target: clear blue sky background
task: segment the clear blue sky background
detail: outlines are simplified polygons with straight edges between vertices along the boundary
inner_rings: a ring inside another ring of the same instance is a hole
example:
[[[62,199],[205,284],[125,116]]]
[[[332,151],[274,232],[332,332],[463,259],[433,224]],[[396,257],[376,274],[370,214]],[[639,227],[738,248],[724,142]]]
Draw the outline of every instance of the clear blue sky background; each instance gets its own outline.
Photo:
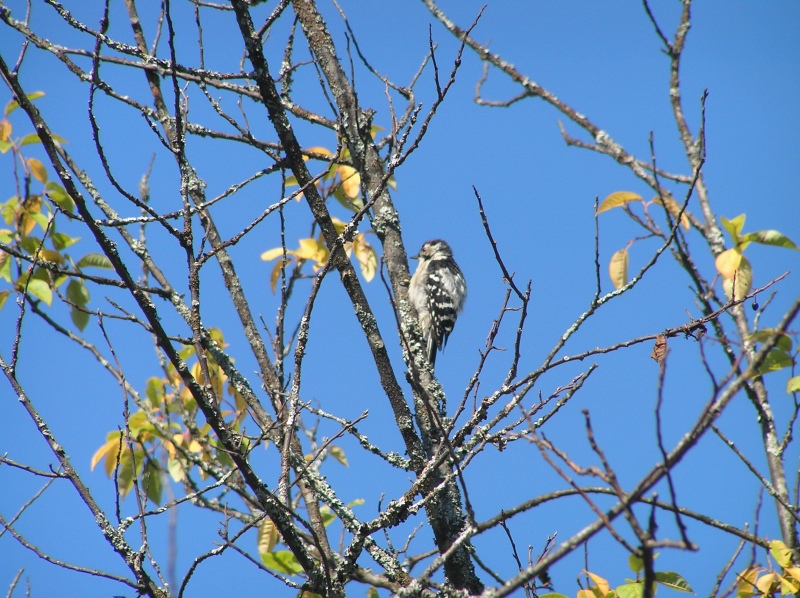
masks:
[[[483,232],[471,186],[480,190],[501,252],[520,283],[532,278],[533,295],[520,369],[534,370],[572,321],[588,306],[594,289],[594,199],[622,189],[652,195],[629,171],[604,156],[565,146],[556,124],[562,117],[540,101],[526,100],[506,109],[479,107],[472,100],[482,64],[467,50],[456,83],[420,147],[398,174],[396,198],[409,253],[430,237],[449,239],[470,285],[467,307],[437,368],[453,408],[473,372],[491,324],[499,312],[504,288]],[[797,191],[800,75],[800,4],[736,2],[697,3],[683,60],[682,81],[687,118],[696,133],[702,92],[708,89],[706,179],[715,213],[728,218],[747,213],[746,231],[775,228],[800,243],[800,198]],[[649,156],[648,136],[652,130],[660,168],[688,174],[668,99],[668,60],[640,2],[526,2],[490,1],[474,34],[521,71],[585,115],[638,158]],[[89,472],[89,459],[111,430],[122,424],[121,392],[86,354],[29,316],[25,322],[19,378],[99,500],[113,514],[113,488],[101,471]],[[587,447],[580,408],[590,409],[597,438],[628,489],[660,458],[653,437],[657,369],[647,344],[606,359],[574,401],[544,429],[545,434],[583,466],[597,463]],[[313,319],[302,397],[350,419],[369,409],[369,418],[358,428],[388,450],[403,451],[345,294],[334,277],[327,280]],[[362,50],[374,67],[399,84],[407,84],[427,53],[430,22],[441,74],[449,73],[458,46],[419,2],[352,2],[341,2]],[[698,316],[687,280],[665,256],[634,292],[610,304],[576,336],[566,355],[686,323],[689,314]],[[709,436],[675,469],[680,503],[734,525],[755,524],[759,484],[719,439]],[[32,542],[55,557],[80,565],[125,573],[70,487],[56,484],[15,525]],[[88,89],[49,57],[31,49],[20,73],[26,90],[48,92],[37,104],[105,194],[126,214],[132,214],[101,176],[86,120]],[[479,521],[532,496],[565,487],[532,445],[522,441],[500,454],[490,448],[466,473]],[[121,183],[133,192],[154,151],[159,153],[150,185],[154,204],[160,210],[180,208],[176,170],[139,116],[103,99],[98,107],[104,146]],[[23,549],[6,533],[0,540],[0,588],[23,566],[34,596],[132,596],[121,586],[56,569]],[[711,386],[697,364],[697,344],[673,338],[664,406],[666,445],[671,448],[697,417]],[[325,472],[344,500],[365,499],[358,513],[371,518],[382,493],[389,499],[407,487],[407,475],[387,470],[347,439],[341,442],[351,466],[326,465]],[[656,568],[680,572],[703,596],[737,545],[734,538],[689,522],[690,538],[701,547],[695,554],[663,550]],[[191,138],[188,151],[211,197],[269,163],[261,155],[237,146]],[[539,553],[547,535],[557,532],[559,543],[595,519],[583,502],[573,499],[535,510],[508,523],[520,550]],[[275,223],[265,222],[232,250],[252,305],[271,326],[277,302],[267,287],[270,265],[259,260],[260,252],[278,245]],[[44,468],[55,462],[7,384],[0,384],[0,454]],[[272,585],[239,557],[228,553],[197,571],[187,596],[259,592]],[[210,267],[203,297],[204,322],[221,327],[243,373],[255,370],[216,271]],[[150,342],[127,326],[111,322],[108,331],[129,380],[140,389],[159,367]],[[179,512],[179,578],[197,555],[213,547],[220,518],[183,506]],[[224,236],[233,234],[279,196],[273,181],[246,188],[214,212]],[[239,37],[230,14],[203,21],[209,68],[233,68],[240,59]],[[765,470],[754,411],[741,395],[721,419],[721,427],[758,466]],[[590,541],[587,567],[618,585],[628,574],[624,551],[606,536]],[[779,248],[748,248],[756,287],[799,265],[800,254]],[[604,263],[639,232],[620,212],[600,216],[603,290],[611,289]],[[40,480],[0,467],[0,512],[8,519],[41,484]],[[49,7],[35,1],[32,27],[55,43],[91,48],[91,41],[70,31]],[[360,103],[377,109],[375,124],[391,126],[382,84],[356,65]],[[198,64],[190,3],[174,2],[181,63]],[[385,288],[377,280],[366,286],[400,373],[402,368]],[[515,572],[508,542],[501,533],[477,538],[478,548],[492,547],[490,564],[505,577]],[[551,570],[556,590],[574,596],[576,576],[586,563],[578,552]],[[108,68],[105,72],[120,89],[148,103],[144,76]],[[297,77],[296,101],[325,110],[312,68]],[[792,272],[761,322],[772,325],[800,288]],[[457,23],[468,27],[484,3],[458,0],[440,5]],[[197,89],[190,89],[190,118],[225,130]],[[491,392],[502,380],[510,357],[500,353],[488,364],[479,394]],[[310,216],[302,203],[287,209],[289,240],[308,235]],[[544,376],[537,388],[545,396],[589,366],[589,361]],[[11,300],[0,314],[0,352],[8,360],[16,310]],[[168,270],[181,277],[184,264],[152,227],[157,257]],[[680,11],[679,2],[653,2],[662,29],[671,37]],[[483,96],[503,100],[520,91],[497,73],[491,73]],[[772,400],[780,421],[785,421],[790,399],[782,391],[787,375],[776,374]],[[130,43],[122,2],[113,2],[110,34]],[[332,135],[297,124],[304,146],[335,146]],[[765,498],[758,523],[760,535],[777,536],[773,503]],[[15,62],[21,38],[4,27],[0,49],[5,62]],[[658,245],[649,239],[633,245],[630,270],[637,271]],[[271,139],[264,109],[247,104],[249,123],[261,137]],[[695,233],[690,238],[698,266],[711,279],[714,264]],[[343,28],[334,8],[323,0],[319,2],[345,56]],[[95,3],[75,3],[69,8],[94,26],[102,13]],[[434,90],[429,67],[418,84],[417,99],[429,107]],[[277,33],[268,47],[273,75],[277,73],[283,37]],[[164,524],[149,527],[157,556],[164,558]],[[671,518],[660,514],[660,537],[677,538]],[[271,485],[274,450],[264,455],[263,477]],[[15,194],[8,176],[0,177],[0,201]],[[12,122],[20,135],[31,130],[18,110]],[[152,40],[152,12],[140,3],[147,34]],[[86,334],[101,347],[105,346],[94,322]],[[508,347],[514,330],[504,329],[496,344]],[[15,17],[22,18],[23,2],[8,2]],[[10,172],[9,155],[1,157],[0,172]],[[96,289],[92,300],[102,306],[106,292]],[[392,534],[399,545],[411,528]],[[586,138],[565,121],[569,133]],[[224,107],[238,114],[230,97]],[[123,510],[136,509],[129,497]]]

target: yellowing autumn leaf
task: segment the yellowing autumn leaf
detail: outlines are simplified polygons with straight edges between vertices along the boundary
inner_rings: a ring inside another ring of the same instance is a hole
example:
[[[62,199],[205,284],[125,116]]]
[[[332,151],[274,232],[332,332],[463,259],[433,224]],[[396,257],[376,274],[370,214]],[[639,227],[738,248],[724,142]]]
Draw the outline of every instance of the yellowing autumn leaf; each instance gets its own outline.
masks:
[[[330,449],[330,455],[344,466],[349,466],[344,450],[340,447],[333,445]]]
[[[742,255],[739,267],[735,272],[731,278],[724,277],[722,281],[723,289],[728,300],[736,300],[744,298],[748,293],[751,287],[752,281],[752,270],[749,261]]]
[[[632,192],[614,192],[609,195],[602,201],[597,210],[597,214],[607,211],[611,209],[625,205],[627,203],[634,201],[643,201],[641,197],[637,194]]]
[[[770,552],[773,557],[780,567],[784,568],[789,567],[792,563],[792,550],[788,548],[786,544],[779,540],[772,540],[769,545]]]
[[[6,119],[2,119],[0,122],[0,141],[4,142],[8,142],[11,140],[12,130],[12,126],[10,122]]]
[[[378,265],[378,260],[375,251],[367,241],[363,233],[358,233],[353,240],[353,248],[361,270],[362,274],[368,283],[374,278]]]
[[[341,184],[346,197],[353,200],[359,196],[360,188],[360,176],[356,169],[347,165],[339,165],[337,170],[342,182]]]
[[[715,260],[715,266],[720,274],[727,279],[732,279],[737,268],[739,268],[741,261],[744,259],[742,254],[737,248],[731,248],[719,254]]]
[[[319,240],[311,238],[299,239],[299,248],[293,253],[300,259],[313,260],[320,268],[327,261],[329,254],[327,247]]]
[[[609,263],[609,274],[612,282],[617,290],[626,284],[628,279],[628,253],[627,249],[621,249],[613,254]]]
[[[32,195],[23,202],[18,221],[18,228],[23,237],[30,234],[36,224],[36,221],[34,215],[41,213],[42,201],[41,197],[37,195]]]
[[[42,183],[46,183],[48,179],[46,170],[42,162],[35,158],[28,158],[27,163],[34,177]]]
[[[319,154],[323,155],[327,157],[333,157],[333,154],[327,148],[319,146],[308,148],[303,153]],[[306,155],[304,155],[303,158],[304,161],[306,161],[310,158]]]
[[[605,595],[610,591],[610,586],[607,580],[597,575],[590,572],[586,571],[586,573],[595,584],[602,594]]]
[[[665,195],[663,202],[663,204],[673,218],[678,218],[679,214],[681,216],[680,220],[680,224],[685,230],[689,230],[690,226],[689,220],[685,213],[681,214],[681,205],[671,197]],[[660,197],[655,197],[652,202],[659,205],[662,205],[662,201]]]
[[[257,544],[259,553],[264,554],[272,552],[279,537],[279,534],[277,528],[274,523],[269,517],[265,517],[261,522],[258,527]]]
[[[766,596],[772,594],[771,589],[773,585],[778,579],[779,576],[775,573],[768,573],[758,578],[755,585],[759,592]]]
[[[290,263],[290,259],[286,259],[277,261],[273,267],[270,276],[270,286],[273,293],[275,293],[277,284],[279,278],[283,267],[284,267]]]
[[[271,261],[278,258],[283,256],[283,247],[278,247],[266,251],[261,254],[260,258],[264,261]],[[290,254],[294,253],[290,250],[287,250],[286,253]]]

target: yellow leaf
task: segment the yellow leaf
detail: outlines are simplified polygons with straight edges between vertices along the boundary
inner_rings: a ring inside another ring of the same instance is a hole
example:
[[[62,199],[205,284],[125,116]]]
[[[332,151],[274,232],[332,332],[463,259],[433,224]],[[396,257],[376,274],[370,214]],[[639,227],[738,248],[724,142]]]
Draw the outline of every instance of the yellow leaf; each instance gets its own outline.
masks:
[[[2,119],[0,122],[0,141],[5,142],[10,142],[13,129],[11,123],[6,119]]]
[[[265,517],[258,526],[258,533],[257,544],[259,553],[263,554],[272,552],[279,536],[277,528],[274,523],[269,517]]]
[[[316,262],[318,266],[324,265],[328,258],[329,253],[327,248],[323,243],[316,239],[311,238],[299,239],[299,247],[295,254],[298,258],[303,259],[312,260]]]
[[[347,226],[346,223],[335,217],[331,217],[331,220],[338,234],[342,234]],[[322,238],[320,235],[320,242]]]
[[[761,594],[766,595],[772,594],[771,588],[778,578],[778,575],[775,573],[768,573],[758,578],[755,584],[756,587]]]
[[[627,249],[621,249],[613,254],[609,263],[609,274],[612,282],[617,290],[627,283],[628,267],[628,253]]]
[[[46,170],[42,162],[35,158],[28,158],[27,163],[34,177],[42,183],[46,183],[48,179]]]
[[[349,199],[354,199],[359,196],[360,186],[360,175],[353,167],[346,165],[339,165],[337,170],[342,182],[342,187],[345,194]]]
[[[65,258],[59,252],[44,248],[42,248],[39,253],[39,256],[43,259],[52,262],[60,264],[65,264]]]
[[[595,584],[600,591],[603,595],[607,594],[610,590],[610,586],[607,580],[597,575],[590,572],[586,571],[586,573]]]
[[[792,557],[792,552],[786,545],[786,544],[779,540],[774,540],[769,543],[770,552],[776,562],[781,568],[785,568],[791,565]]]
[[[759,573],[761,569],[757,567],[750,567],[738,576],[739,581],[737,585],[737,598],[741,598],[748,597],[754,594],[755,586]]]
[[[330,451],[330,455],[343,465],[347,467],[349,465],[344,451],[341,447],[335,446],[331,446]]]
[[[800,588],[800,584],[796,583],[794,579],[788,579],[784,577],[780,577],[781,594],[782,596],[791,595],[796,595]]]
[[[277,262],[275,264],[270,275],[270,284],[273,295],[276,291],[276,287],[282,271],[283,267],[290,263],[289,258],[284,260],[280,260]]]
[[[308,148],[303,152],[306,153],[320,154],[328,157],[333,157],[333,153],[326,148],[319,146]],[[304,160],[307,160],[309,158],[306,156],[304,156]]]
[[[41,213],[42,200],[40,196],[36,195],[32,195],[23,202],[17,223],[18,229],[23,237],[30,234],[36,224],[36,221],[32,215]]]
[[[264,261],[271,261],[278,258],[283,256],[283,247],[278,247],[266,251],[261,254],[260,258]],[[294,253],[290,250],[286,250],[287,255]]]
[[[743,258],[742,252],[735,248],[731,248],[719,254],[715,260],[715,266],[720,274],[727,279],[732,279],[736,270],[739,266]]]
[[[689,230],[690,226],[689,220],[685,213],[681,214],[681,210],[682,206],[671,197],[665,195],[663,203],[668,211],[672,216],[673,218],[677,218],[680,213],[681,215],[680,224],[685,230]],[[660,205],[662,205],[662,200],[658,196],[653,199],[653,203]]]
[[[366,281],[369,282],[374,278],[378,265],[377,255],[371,245],[367,242],[364,233],[359,233],[354,237],[353,244],[354,251],[359,262],[361,271]]]
[[[746,214],[740,214],[740,215],[730,220],[724,217],[720,217],[720,221],[723,226],[731,237],[735,245],[738,245],[746,218]]]
[[[91,460],[91,469],[92,471],[99,461],[105,457],[104,469],[106,474],[110,477],[116,467],[121,443],[120,441],[122,432],[115,431],[110,433],[107,438],[107,442],[96,451]]]
[[[784,568],[784,573],[788,574],[790,576],[794,579],[798,581],[800,581],[800,568],[796,567],[788,567]]]
[[[597,210],[597,215],[603,212],[618,207],[623,206],[628,203],[634,201],[643,201],[641,197],[638,194],[630,192],[613,192],[602,201]]]
[[[736,300],[744,298],[748,293],[751,287],[752,279],[752,270],[749,261],[742,255],[738,269],[736,269],[732,278],[723,278],[722,285],[726,296],[730,300]]]

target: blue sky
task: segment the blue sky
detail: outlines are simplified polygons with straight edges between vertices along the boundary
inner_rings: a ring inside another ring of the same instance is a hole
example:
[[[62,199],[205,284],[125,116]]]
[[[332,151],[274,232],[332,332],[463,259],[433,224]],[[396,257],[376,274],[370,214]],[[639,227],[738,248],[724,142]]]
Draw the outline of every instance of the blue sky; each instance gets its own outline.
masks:
[[[421,145],[397,174],[396,203],[410,254],[427,238],[448,239],[470,285],[467,306],[436,369],[454,406],[474,369],[505,289],[483,232],[471,186],[479,189],[500,250],[519,283],[532,279],[533,295],[520,370],[534,370],[569,325],[588,305],[594,290],[594,199],[622,189],[652,195],[628,170],[599,155],[564,145],[556,122],[565,118],[540,101],[528,99],[506,109],[477,106],[472,99],[482,64],[467,50],[456,81]],[[704,170],[712,206],[720,217],[747,213],[746,231],[775,228],[800,243],[800,200],[794,178],[800,164],[798,98],[800,90],[800,5],[792,3],[697,3],[682,64],[684,106],[693,133],[698,130],[700,97],[706,89],[707,162]],[[688,169],[668,102],[668,60],[640,2],[496,2],[489,2],[474,35],[532,79],[581,112],[637,157],[649,156],[648,137],[652,131],[659,167],[686,175]],[[103,505],[113,510],[113,487],[100,471],[89,473],[90,456],[121,421],[121,392],[85,354],[29,316],[25,323],[19,379]],[[653,436],[657,367],[649,357],[651,345],[640,345],[603,360],[583,390],[543,432],[582,465],[596,463],[587,446],[580,409],[589,408],[597,438],[628,488],[659,459]],[[373,371],[365,365],[367,348],[342,288],[333,276],[326,281],[312,323],[302,395],[342,417],[353,418],[369,408],[369,418],[358,428],[390,450],[403,450]],[[419,3],[340,2],[371,65],[401,85],[409,82],[427,53],[430,23],[441,74],[449,73],[458,45]],[[698,313],[686,279],[666,255],[633,292],[609,304],[575,336],[564,355],[681,325]],[[678,496],[684,505],[735,525],[755,524],[759,485],[720,440],[708,435],[676,469]],[[57,558],[125,574],[73,492],[64,485],[52,488],[20,521],[17,528]],[[37,104],[108,197],[123,206],[100,171],[86,118],[88,89],[50,58],[31,48],[20,73],[25,89],[48,92]],[[154,151],[158,154],[150,187],[158,210],[179,208],[176,170],[139,115],[100,99],[98,107],[102,141],[121,183],[133,192]],[[531,444],[520,442],[500,454],[490,448],[466,473],[479,521],[530,497],[564,486]],[[672,339],[664,407],[666,444],[672,446],[695,420],[709,393],[709,383],[699,366],[696,342]],[[90,596],[131,595],[119,586],[59,570],[38,560],[6,534],[0,541],[0,587],[6,586],[22,566],[35,595]],[[348,439],[341,442],[351,467],[327,464],[325,472],[344,500],[365,499],[360,515],[373,516],[381,493],[390,498],[407,487],[407,475],[387,470]],[[736,545],[735,539],[690,522],[689,537],[701,547],[695,555],[663,549],[656,568],[681,572],[699,594],[707,594]],[[191,138],[188,152],[211,197],[269,163],[249,149]],[[595,519],[585,504],[573,499],[537,509],[508,523],[518,545],[539,552],[547,535],[557,531],[559,543]],[[271,326],[277,302],[267,285],[270,266],[259,259],[260,252],[278,245],[275,223],[267,221],[231,251],[253,307]],[[7,384],[0,385],[0,454],[44,468],[53,461]],[[194,596],[252,590],[265,582],[242,559],[229,555],[198,571],[189,591]],[[204,288],[204,321],[224,329],[231,353],[246,374],[255,370],[216,271],[210,267]],[[130,381],[140,389],[159,366],[149,340],[112,321],[108,333]],[[197,554],[213,547],[219,517],[184,508],[179,511],[179,577]],[[214,213],[223,235],[232,235],[277,197],[274,181],[243,190]],[[741,395],[720,420],[722,428],[759,467],[764,462],[754,410]],[[241,58],[235,25],[228,15],[203,22],[209,68],[233,68]],[[625,553],[605,535],[589,543],[588,568],[619,585],[627,574]],[[640,233],[620,212],[600,216],[600,245],[604,292],[611,288],[604,266],[611,254]],[[756,287],[797,266],[800,254],[777,248],[749,247]],[[9,518],[41,483],[4,467],[0,471],[0,513]],[[56,43],[92,45],[67,29],[49,7],[36,2],[32,26]],[[390,126],[383,85],[355,64],[360,103],[376,109],[375,124]],[[504,533],[478,537],[477,548],[489,548],[495,570],[509,577],[515,568]],[[180,59],[197,64],[190,6],[176,2]],[[557,591],[574,596],[575,578],[585,564],[580,550],[550,571]],[[377,279],[366,287],[386,339],[396,339],[385,288]],[[794,271],[782,284],[761,325],[773,324],[800,288]],[[297,76],[296,100],[326,110],[312,68]],[[143,76],[109,68],[107,74],[120,89],[148,103]],[[588,361],[548,373],[536,388],[545,396],[588,367]],[[479,396],[492,391],[504,376],[509,354],[497,353],[485,368]],[[462,27],[472,23],[483,2],[445,1],[440,6]],[[309,210],[298,202],[287,210],[289,239],[308,236]],[[152,226],[155,256],[178,277],[185,266]],[[483,96],[501,101],[519,92],[502,74],[491,72]],[[0,314],[0,353],[8,359],[16,311],[11,300]],[[198,89],[191,89],[190,117],[222,129]],[[681,8],[677,2],[653,2],[662,29],[671,37]],[[303,146],[335,146],[331,134],[296,123]],[[775,375],[772,400],[781,423],[789,412],[784,373]],[[713,261],[695,232],[689,240],[701,271],[713,278]],[[758,523],[761,536],[776,537],[774,505],[765,498]],[[123,3],[113,3],[111,34],[129,42]],[[645,239],[631,248],[631,272],[645,263],[657,244]],[[0,54],[14,63],[21,39],[7,28],[0,37]],[[272,141],[264,110],[246,105],[252,130]],[[332,5],[319,2],[344,57],[343,27]],[[427,110],[435,91],[429,67],[418,84],[417,98]],[[98,23],[100,8],[75,2],[76,15]],[[267,51],[276,73],[283,39],[277,31]],[[659,515],[661,537],[677,538],[671,518]],[[7,178],[0,178],[0,202],[15,194]],[[496,344],[509,346],[514,328],[506,327]],[[402,372],[397,343],[389,342],[397,373]],[[15,130],[30,130],[19,111],[13,114]],[[263,454],[265,480],[269,483],[272,452]],[[152,38],[152,15],[142,6],[143,23]],[[165,529],[154,523],[152,543],[157,546]],[[86,334],[105,348],[96,324]],[[22,15],[22,2],[8,2],[14,16]],[[0,172],[10,172],[7,155],[0,157]],[[586,139],[572,124],[565,122],[569,134]],[[102,305],[105,292],[97,289],[92,299]],[[401,544],[406,528],[393,536]],[[224,106],[236,113],[231,97]]]

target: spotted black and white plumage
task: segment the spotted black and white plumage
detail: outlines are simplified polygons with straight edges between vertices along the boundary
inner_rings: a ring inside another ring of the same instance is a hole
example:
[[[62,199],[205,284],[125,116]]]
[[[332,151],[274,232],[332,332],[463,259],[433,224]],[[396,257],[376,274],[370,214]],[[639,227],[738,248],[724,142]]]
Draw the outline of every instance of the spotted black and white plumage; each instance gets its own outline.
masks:
[[[467,292],[466,284],[463,274],[454,260],[450,246],[444,240],[436,239],[424,243],[418,255],[412,257],[420,261],[411,279],[409,289],[409,298],[418,313],[420,327],[427,346],[428,359],[433,367],[435,363],[436,352],[443,349],[454,327],[459,312],[463,309]]]

